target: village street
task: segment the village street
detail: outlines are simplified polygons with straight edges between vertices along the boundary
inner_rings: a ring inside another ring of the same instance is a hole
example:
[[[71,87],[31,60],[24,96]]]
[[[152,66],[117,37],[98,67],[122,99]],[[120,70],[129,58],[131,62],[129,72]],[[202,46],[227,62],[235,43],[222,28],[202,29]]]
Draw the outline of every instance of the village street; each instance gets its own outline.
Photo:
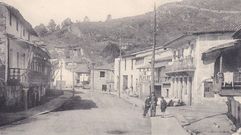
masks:
[[[117,134],[140,135],[147,135],[151,134],[151,124],[150,119],[142,117],[142,112],[141,108],[133,106],[127,102],[112,95],[103,94],[90,92],[84,93],[79,91],[74,98],[70,101],[65,103],[62,108],[60,108],[53,112],[46,114],[36,116],[8,126],[2,127],[0,130],[0,135],[53,135],[94,135]]]

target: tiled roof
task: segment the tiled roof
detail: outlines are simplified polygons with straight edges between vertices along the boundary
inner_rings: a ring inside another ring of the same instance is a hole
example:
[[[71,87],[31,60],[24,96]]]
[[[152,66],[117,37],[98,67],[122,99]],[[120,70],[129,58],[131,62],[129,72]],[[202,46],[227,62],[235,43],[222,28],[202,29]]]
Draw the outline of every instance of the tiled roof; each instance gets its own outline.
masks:
[[[12,14],[18,18],[26,28],[32,35],[38,36],[38,34],[36,32],[33,28],[31,24],[27,21],[26,21],[19,11],[19,10],[5,3],[1,2],[0,1],[0,5],[1,5],[7,8],[11,13]]]

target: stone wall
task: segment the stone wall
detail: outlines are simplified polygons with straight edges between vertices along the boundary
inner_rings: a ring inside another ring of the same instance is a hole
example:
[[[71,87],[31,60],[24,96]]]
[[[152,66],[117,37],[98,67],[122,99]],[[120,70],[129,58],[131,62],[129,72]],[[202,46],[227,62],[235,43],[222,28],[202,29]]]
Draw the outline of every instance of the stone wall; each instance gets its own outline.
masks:
[[[23,104],[23,91],[21,87],[19,86],[6,86],[5,89],[5,105],[6,107],[12,109],[10,108],[15,109],[22,108]]]

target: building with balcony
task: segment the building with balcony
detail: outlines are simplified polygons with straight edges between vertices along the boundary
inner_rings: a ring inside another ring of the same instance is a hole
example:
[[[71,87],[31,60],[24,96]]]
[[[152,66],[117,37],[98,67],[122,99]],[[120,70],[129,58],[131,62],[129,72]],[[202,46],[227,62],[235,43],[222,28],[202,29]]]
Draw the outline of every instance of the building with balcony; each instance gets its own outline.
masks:
[[[179,99],[185,103],[185,104],[190,105],[194,103],[198,103],[207,101],[211,100],[223,100],[223,98],[216,94],[213,87],[214,83],[215,70],[214,69],[217,65],[213,59],[203,60],[202,56],[205,51],[209,50],[214,47],[218,47],[223,44],[228,43],[233,41],[232,36],[234,31],[230,30],[231,31],[223,31],[201,32],[189,33],[182,36],[166,44],[165,46],[172,51],[173,56],[171,65],[167,67],[167,75],[171,77],[171,97]]]
[[[25,108],[34,106],[42,102],[45,96],[46,90],[49,86],[51,75],[51,65],[49,61],[50,57],[48,51],[42,47],[42,43],[38,40],[38,36],[32,27],[23,17],[17,9],[4,3],[0,3],[0,61],[1,71],[0,80],[6,84],[5,99],[5,106],[25,106]]]

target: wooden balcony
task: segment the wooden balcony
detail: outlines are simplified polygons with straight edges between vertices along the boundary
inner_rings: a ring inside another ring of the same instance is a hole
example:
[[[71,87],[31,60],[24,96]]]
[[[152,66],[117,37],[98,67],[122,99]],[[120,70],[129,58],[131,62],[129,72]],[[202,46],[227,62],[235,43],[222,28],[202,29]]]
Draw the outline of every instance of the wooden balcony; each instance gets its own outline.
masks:
[[[17,68],[9,68],[8,79],[8,85],[16,86],[19,85],[27,85],[29,86],[38,84],[42,84],[47,83],[50,79],[50,75],[45,74],[43,73],[30,70]]]
[[[155,81],[155,85],[161,85],[166,84],[170,84],[170,77],[158,77],[160,78],[156,78]]]
[[[195,68],[193,57],[190,56],[188,57],[174,61],[172,65],[166,67],[166,70],[167,74],[172,74],[185,73],[192,72],[196,69]]]
[[[215,86],[214,84],[215,89],[220,96],[241,96],[241,72],[231,72],[227,74],[224,73],[223,75],[221,72],[221,77],[220,77],[216,79],[215,80]]]
[[[26,69],[14,68],[9,68],[8,79],[8,85],[17,86],[15,85],[20,85],[21,83],[25,83],[27,82],[27,78],[26,74],[27,76],[27,71]]]

